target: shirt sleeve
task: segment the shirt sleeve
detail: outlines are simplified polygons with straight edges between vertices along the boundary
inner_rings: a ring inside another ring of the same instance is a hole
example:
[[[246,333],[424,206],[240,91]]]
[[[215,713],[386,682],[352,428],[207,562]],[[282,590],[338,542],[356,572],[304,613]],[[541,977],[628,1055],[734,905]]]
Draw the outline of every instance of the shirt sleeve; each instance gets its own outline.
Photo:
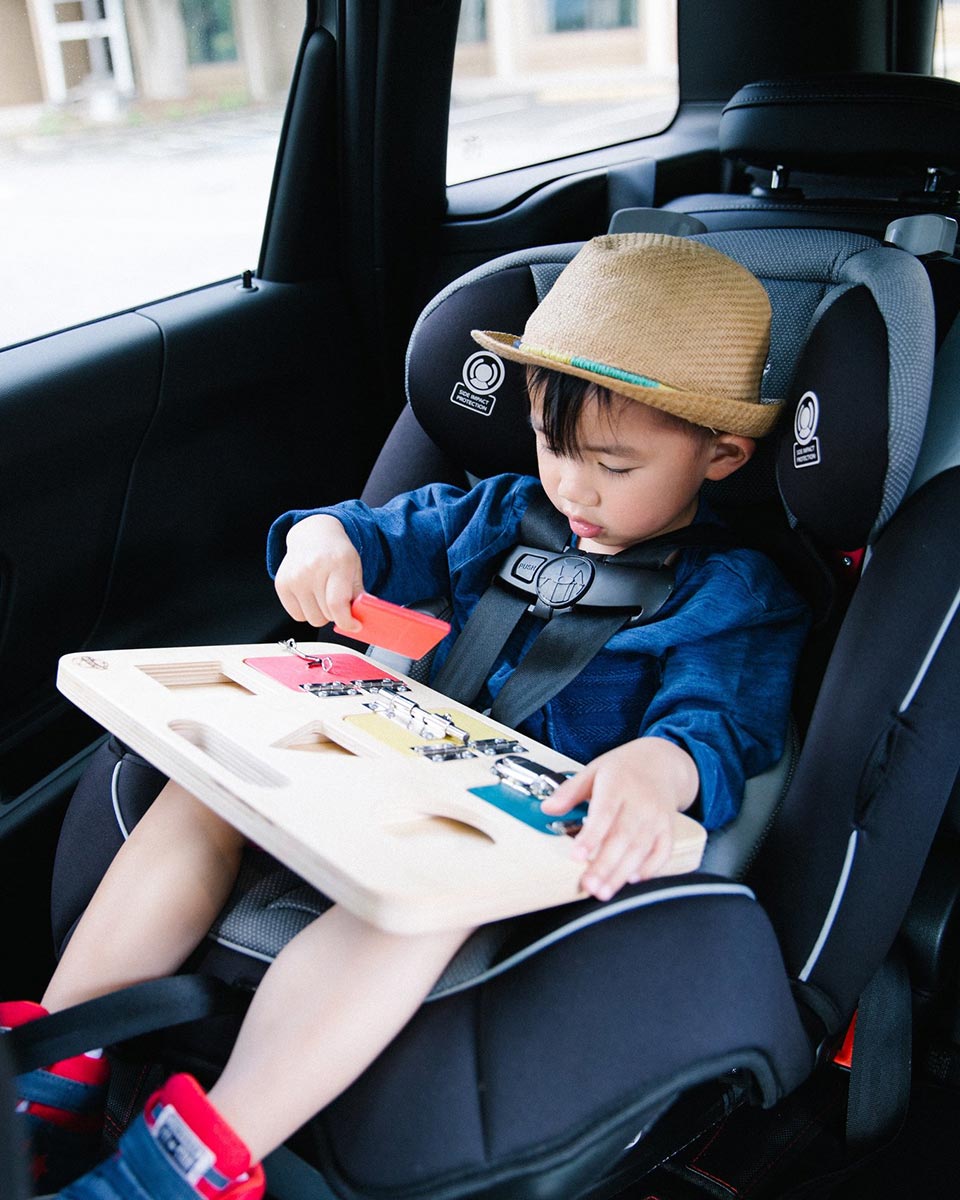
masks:
[[[741,555],[729,555],[715,561],[709,586],[701,586],[689,602],[690,638],[668,650],[664,656],[662,683],[644,716],[640,735],[662,737],[684,748],[696,762],[700,781],[697,816],[708,829],[718,828],[737,816],[745,780],[773,766],[782,755],[787,731],[795,667],[810,622],[807,607],[765,559],[759,570],[743,571]]]
[[[285,552],[285,540],[290,528],[297,522],[314,514],[327,514],[339,519],[362,560],[364,588],[395,603],[407,604],[449,593],[451,563],[457,563],[472,550],[485,529],[498,529],[504,508],[516,502],[521,478],[499,475],[466,490],[445,484],[431,485],[396,497],[383,506],[374,509],[357,499],[332,506],[286,513],[271,525],[267,546],[267,569],[274,577]]]

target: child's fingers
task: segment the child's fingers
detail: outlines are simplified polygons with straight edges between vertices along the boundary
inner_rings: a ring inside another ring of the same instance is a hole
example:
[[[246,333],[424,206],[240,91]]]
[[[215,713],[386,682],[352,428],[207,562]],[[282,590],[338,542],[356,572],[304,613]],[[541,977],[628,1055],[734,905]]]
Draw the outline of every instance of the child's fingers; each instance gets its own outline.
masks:
[[[294,593],[277,581],[275,586],[277,593],[282,605],[287,613],[294,621],[301,622],[305,621],[306,617]]]
[[[579,803],[590,799],[595,772],[587,767],[562,784],[549,796],[541,802],[541,807],[544,812],[553,815],[561,815],[567,812]]]
[[[584,885],[591,893],[604,900],[609,899],[634,874],[641,873],[653,847],[657,834],[655,829],[650,827],[635,828],[627,821],[621,820],[614,825],[590,863],[584,875]]]
[[[637,849],[628,838],[621,834],[613,833],[604,841],[600,853],[592,860],[583,877],[583,887],[593,895],[602,900],[608,900],[624,883],[637,858]]]
[[[662,870],[668,860],[672,844],[672,835],[667,814],[661,813],[651,817],[649,811],[644,822],[637,822],[629,812],[622,811],[607,833],[598,849],[592,856],[584,875],[583,884],[590,893],[603,900],[610,899],[626,882],[636,882],[653,876]]]
[[[279,597],[286,611],[295,621],[308,623],[318,628],[326,623],[327,619],[323,614],[312,592],[307,589],[297,589],[292,586],[281,583],[278,576],[276,588]]]
[[[341,572],[332,572],[327,581],[324,606],[330,620],[346,632],[352,632],[360,629],[361,623],[353,617],[351,609],[352,602],[362,589],[362,585],[349,574]]]
[[[650,850],[643,861],[629,870],[624,882],[631,883],[638,883],[661,874],[669,859],[672,848],[672,837],[668,834],[659,834],[654,840]]]
[[[573,856],[583,861],[594,861],[612,826],[617,813],[617,809],[592,801],[588,817],[584,821],[581,829],[573,841]]]

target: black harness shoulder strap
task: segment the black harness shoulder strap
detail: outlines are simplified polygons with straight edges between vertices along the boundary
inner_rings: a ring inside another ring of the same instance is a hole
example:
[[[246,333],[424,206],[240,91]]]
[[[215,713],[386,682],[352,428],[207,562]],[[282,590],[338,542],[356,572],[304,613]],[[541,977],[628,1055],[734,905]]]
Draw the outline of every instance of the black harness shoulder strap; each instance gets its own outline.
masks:
[[[667,561],[676,550],[689,547],[729,549],[743,543],[726,530],[711,523],[688,527],[650,540],[609,557],[569,549],[569,524],[538,488],[520,523],[521,544],[506,554],[488,590],[480,598],[432,686],[465,704],[474,702],[496,660],[525,611],[545,620],[544,628],[497,697],[490,714],[513,728],[570,683],[613,635],[627,623],[642,624],[654,620],[675,587],[674,573]]]

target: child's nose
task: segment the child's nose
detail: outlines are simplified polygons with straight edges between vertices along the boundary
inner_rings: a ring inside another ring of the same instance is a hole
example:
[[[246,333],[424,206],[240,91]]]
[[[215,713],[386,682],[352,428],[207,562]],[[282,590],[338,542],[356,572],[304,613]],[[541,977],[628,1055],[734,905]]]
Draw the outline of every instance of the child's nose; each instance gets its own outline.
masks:
[[[561,498],[573,504],[585,507],[591,507],[599,504],[600,498],[595,485],[582,465],[570,459],[564,466],[561,474],[559,486],[559,494]]]

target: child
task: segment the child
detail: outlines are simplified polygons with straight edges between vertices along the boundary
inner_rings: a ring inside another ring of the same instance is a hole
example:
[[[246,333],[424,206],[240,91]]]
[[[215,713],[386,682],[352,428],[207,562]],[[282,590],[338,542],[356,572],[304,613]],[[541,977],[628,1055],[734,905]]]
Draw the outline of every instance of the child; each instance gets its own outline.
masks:
[[[566,518],[578,552],[603,557],[711,518],[698,498],[703,481],[724,479],[742,466],[777,418],[777,407],[758,403],[769,332],[769,305],[762,286],[744,269],[702,243],[655,234],[597,238],[577,254],[527,324],[523,337],[475,332],[479,344],[526,365],[540,478],[499,476],[466,492],[444,486],[421,489],[374,511],[359,502],[282,517],[272,528],[267,556],[281,601],[293,619],[351,630],[350,602],[364,587],[402,603],[445,592],[452,596],[454,630],[461,630],[505,552],[517,544],[520,517],[539,489]],[[600,900],[658,871],[669,857],[672,813],[692,809],[711,828],[734,816],[745,778],[770,766],[782,752],[793,672],[807,623],[805,607],[764,557],[745,548],[717,552],[693,546],[672,556],[677,586],[654,621],[617,631],[575,681],[522,723],[522,731],[590,764],[543,805],[557,815],[588,798],[591,812],[572,848],[585,864],[582,886]],[[208,1098],[189,1076],[175,1076],[150,1101],[111,1159],[62,1192],[72,1200],[216,1197],[251,1200],[264,1191],[260,1160],[356,1079],[412,1016],[471,929],[414,936],[389,935],[334,905],[283,948],[256,993],[228,1062]],[[171,781],[116,857],[73,935],[40,1006],[0,1005],[0,1026],[16,1024],[178,968],[212,923],[234,882],[243,843],[238,833]],[[74,1059],[20,1080],[33,1127],[60,1133],[83,1125],[68,1080],[95,1094],[104,1084],[99,1062],[96,1072]],[[474,707],[491,704],[544,625],[535,615],[525,615],[503,648]],[[589,718],[577,697],[589,694]]]

